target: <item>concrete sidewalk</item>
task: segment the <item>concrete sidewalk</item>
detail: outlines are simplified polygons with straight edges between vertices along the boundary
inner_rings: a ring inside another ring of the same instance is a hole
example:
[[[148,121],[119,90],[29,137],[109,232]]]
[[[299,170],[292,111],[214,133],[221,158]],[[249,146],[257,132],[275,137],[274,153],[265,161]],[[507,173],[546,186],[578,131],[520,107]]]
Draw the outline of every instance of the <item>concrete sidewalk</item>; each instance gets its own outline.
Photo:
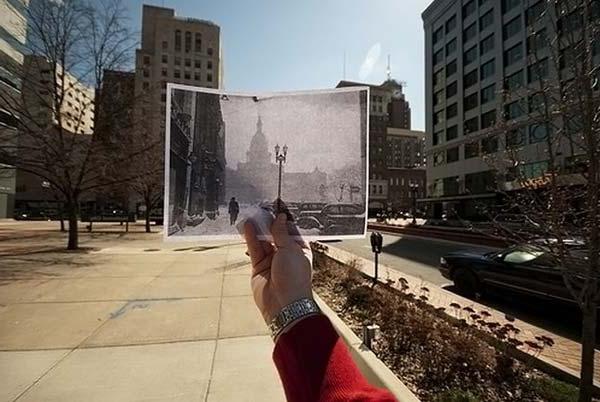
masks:
[[[273,345],[251,296],[249,280],[250,266],[241,244],[200,247],[181,244],[163,244],[156,238],[151,241],[102,243],[102,248],[86,253],[45,252],[4,256],[0,264],[0,401],[285,401],[280,381],[271,359]]]

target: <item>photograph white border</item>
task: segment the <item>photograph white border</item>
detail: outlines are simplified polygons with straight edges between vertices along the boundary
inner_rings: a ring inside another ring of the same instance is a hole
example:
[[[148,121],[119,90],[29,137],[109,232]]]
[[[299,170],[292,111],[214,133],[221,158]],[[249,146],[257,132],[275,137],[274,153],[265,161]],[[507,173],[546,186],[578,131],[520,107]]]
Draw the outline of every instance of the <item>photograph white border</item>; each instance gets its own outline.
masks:
[[[173,89],[178,89],[195,92],[248,97],[276,97],[294,95],[304,95],[362,91],[366,91],[366,145],[365,155],[366,163],[365,192],[365,218],[363,234],[345,235],[301,236],[304,241],[331,240],[362,239],[366,238],[368,223],[369,197],[370,188],[369,183],[370,172],[369,149],[370,121],[370,86],[356,86],[327,89],[269,92],[243,92],[229,91],[222,89],[200,87],[173,83],[167,83],[166,89],[165,136],[164,174],[163,211],[163,242],[187,242],[210,241],[237,240],[241,239],[242,235],[207,235],[169,236],[168,231],[170,226],[169,215],[170,159],[170,133],[171,111],[171,95]]]

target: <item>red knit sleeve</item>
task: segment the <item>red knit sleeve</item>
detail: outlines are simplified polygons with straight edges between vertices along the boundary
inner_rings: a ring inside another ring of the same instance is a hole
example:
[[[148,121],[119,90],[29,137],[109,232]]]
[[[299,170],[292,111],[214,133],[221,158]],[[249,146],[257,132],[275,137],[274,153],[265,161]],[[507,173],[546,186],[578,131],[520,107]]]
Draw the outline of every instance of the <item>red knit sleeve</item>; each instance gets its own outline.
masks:
[[[370,385],[362,375],[354,363],[346,346],[325,315],[317,315],[305,318],[279,337],[273,354],[273,358],[283,384],[288,402],[311,402],[320,401],[324,402],[343,401],[397,401],[388,391],[379,389]]]

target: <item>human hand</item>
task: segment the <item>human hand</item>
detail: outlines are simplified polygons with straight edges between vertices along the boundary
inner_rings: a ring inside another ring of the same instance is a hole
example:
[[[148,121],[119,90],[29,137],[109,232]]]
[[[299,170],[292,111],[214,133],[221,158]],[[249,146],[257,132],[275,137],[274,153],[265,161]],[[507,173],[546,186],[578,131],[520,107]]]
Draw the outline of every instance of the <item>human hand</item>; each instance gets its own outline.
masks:
[[[294,240],[289,234],[286,213],[281,213],[276,218],[271,228],[274,245],[269,242],[258,240],[254,225],[249,221],[244,225],[244,234],[252,264],[252,274],[251,283],[254,299],[266,322],[270,323],[275,316],[287,305],[302,298],[312,298],[311,279],[311,254],[307,246]]]

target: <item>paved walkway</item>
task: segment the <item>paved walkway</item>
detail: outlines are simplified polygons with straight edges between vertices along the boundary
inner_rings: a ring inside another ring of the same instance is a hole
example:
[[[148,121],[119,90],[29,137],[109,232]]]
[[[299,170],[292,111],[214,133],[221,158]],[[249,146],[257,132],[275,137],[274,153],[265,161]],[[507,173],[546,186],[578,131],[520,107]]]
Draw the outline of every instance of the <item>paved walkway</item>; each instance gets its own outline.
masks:
[[[428,302],[435,307],[445,307],[445,312],[459,318],[469,319],[470,315],[461,308],[470,307],[478,312],[487,311],[492,315],[486,321],[490,322],[494,321],[503,324],[507,322],[504,314],[500,312],[445,290],[438,286],[415,277],[398,271],[380,264],[379,273],[380,280],[385,282],[388,278],[394,281],[394,286],[399,287],[399,279],[404,278],[407,282],[411,292],[419,296],[424,295],[428,297]],[[536,336],[546,336],[552,338],[555,342],[552,347],[546,347],[542,352],[540,358],[545,361],[555,366],[563,368],[575,375],[579,374],[580,366],[581,344],[559,336],[519,320],[515,320],[512,324],[521,330],[518,338],[522,341],[530,340],[534,342]],[[344,262],[356,261],[360,269],[368,275],[373,275],[373,262],[346,251],[327,244],[328,249],[327,254],[336,260]],[[595,353],[595,381],[600,383],[600,353]],[[537,355],[535,351],[524,348],[520,348],[529,353]],[[453,303],[459,303],[460,309],[449,306]],[[428,291],[422,290],[425,286]]]
[[[199,246],[161,243],[159,235],[143,235],[135,241],[113,239],[86,253],[40,252],[32,254],[12,253],[0,243],[0,250],[5,252],[0,261],[0,401],[216,401],[284,401],[283,391],[271,360],[272,342],[250,294],[248,261],[242,244]],[[96,246],[91,236],[85,245]]]

